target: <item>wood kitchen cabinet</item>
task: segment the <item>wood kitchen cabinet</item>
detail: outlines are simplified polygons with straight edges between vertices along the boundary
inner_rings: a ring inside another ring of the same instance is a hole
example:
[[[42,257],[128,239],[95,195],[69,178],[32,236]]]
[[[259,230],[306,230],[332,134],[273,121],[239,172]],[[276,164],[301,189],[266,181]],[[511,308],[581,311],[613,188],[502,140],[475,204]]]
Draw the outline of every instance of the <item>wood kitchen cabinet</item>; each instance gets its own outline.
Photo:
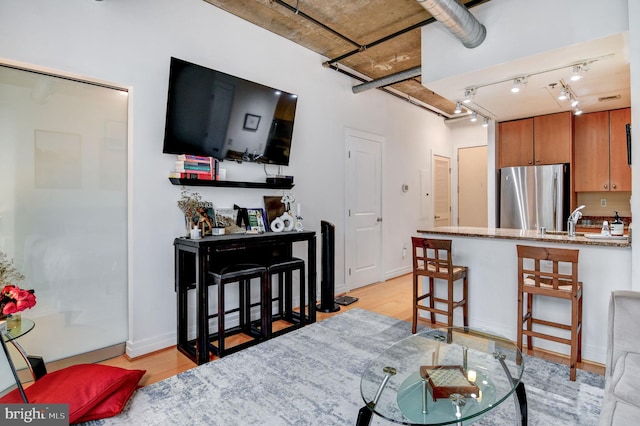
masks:
[[[499,123],[499,168],[528,165],[533,165],[533,118],[523,119]]]
[[[525,119],[499,123],[499,167],[503,167],[571,163],[572,157],[572,139],[573,135],[572,118],[570,111],[555,114],[543,115]]]
[[[575,177],[575,192],[624,191],[631,191],[631,170],[627,163],[626,138],[626,130],[625,125],[630,122],[630,108],[620,109],[621,110],[604,111],[584,114],[575,118],[575,159],[574,163]]]

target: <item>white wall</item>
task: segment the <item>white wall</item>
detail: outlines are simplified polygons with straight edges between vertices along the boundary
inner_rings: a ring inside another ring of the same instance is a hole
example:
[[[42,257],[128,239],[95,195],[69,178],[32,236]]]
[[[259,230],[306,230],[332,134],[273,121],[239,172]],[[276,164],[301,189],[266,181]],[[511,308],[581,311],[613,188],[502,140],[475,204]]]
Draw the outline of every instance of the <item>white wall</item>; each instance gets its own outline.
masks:
[[[291,192],[302,202],[305,227],[318,232],[321,218],[336,223],[336,289],[343,287],[344,253],[344,128],[348,127],[384,136],[386,141],[383,164],[384,270],[387,277],[410,270],[410,257],[401,258],[401,246],[418,227],[418,206],[419,169],[430,168],[430,153],[452,156],[448,129],[438,117],[396,98],[374,90],[355,95],[351,91],[352,81],[343,75],[322,67],[323,57],[231,15],[201,0],[141,0],[115,1],[67,0],[63,2],[40,0],[0,1],[0,61],[22,63],[130,88],[130,109],[129,334],[127,353],[133,357],[175,344],[175,295],[173,289],[173,239],[184,232],[183,220],[176,205],[181,189],[169,183],[167,176],[174,164],[174,156],[162,154],[169,58],[174,56],[263,84],[299,94],[290,167],[283,172],[295,176],[295,187]],[[205,199],[222,208],[233,205],[262,206],[262,195],[281,195],[279,191],[206,187],[198,189]],[[226,163],[228,180],[264,180],[262,166]],[[411,189],[407,194],[400,191],[401,183],[407,183]]]

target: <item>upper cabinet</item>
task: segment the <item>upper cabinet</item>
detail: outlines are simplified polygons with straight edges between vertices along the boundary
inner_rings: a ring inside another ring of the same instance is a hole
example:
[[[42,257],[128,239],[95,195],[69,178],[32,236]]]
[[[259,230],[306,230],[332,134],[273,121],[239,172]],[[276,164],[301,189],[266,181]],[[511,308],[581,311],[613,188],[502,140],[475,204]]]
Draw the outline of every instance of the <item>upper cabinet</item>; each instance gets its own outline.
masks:
[[[562,163],[570,163],[572,159],[572,142],[573,132],[571,112],[564,112],[499,123],[499,167],[557,164]]]
[[[630,122],[630,107],[618,110],[606,111],[585,114],[575,117],[575,159],[574,163],[575,177],[575,192],[622,191],[631,191],[631,169],[627,163],[626,132],[626,124]]]
[[[523,119],[499,123],[499,168],[506,167],[529,165],[533,165],[533,118]]]

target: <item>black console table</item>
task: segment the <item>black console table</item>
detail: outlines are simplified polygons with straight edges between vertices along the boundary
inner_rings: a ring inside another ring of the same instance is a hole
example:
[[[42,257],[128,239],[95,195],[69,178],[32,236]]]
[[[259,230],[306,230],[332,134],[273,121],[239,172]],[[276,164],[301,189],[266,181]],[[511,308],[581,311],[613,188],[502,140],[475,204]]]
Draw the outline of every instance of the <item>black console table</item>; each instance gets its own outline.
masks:
[[[260,234],[232,234],[217,236],[210,236],[199,239],[176,238],[174,242],[175,252],[175,289],[177,293],[177,349],[199,365],[209,361],[209,338],[208,307],[203,304],[207,292],[206,275],[211,266],[247,262],[247,258],[261,257],[268,258],[276,251],[280,254],[291,255],[294,243],[302,242],[307,244],[307,316],[306,323],[316,322],[316,237],[314,231],[269,232]],[[196,312],[196,335],[195,342],[188,337],[188,291],[195,289],[197,295]],[[305,301],[301,300],[301,312]]]

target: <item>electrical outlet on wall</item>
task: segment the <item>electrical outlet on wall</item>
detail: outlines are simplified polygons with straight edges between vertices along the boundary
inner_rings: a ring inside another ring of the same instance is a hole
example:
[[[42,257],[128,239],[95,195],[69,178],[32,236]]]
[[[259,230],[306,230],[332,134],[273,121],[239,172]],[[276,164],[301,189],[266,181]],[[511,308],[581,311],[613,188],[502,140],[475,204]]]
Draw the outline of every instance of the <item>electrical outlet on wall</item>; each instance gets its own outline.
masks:
[[[607,200],[606,198],[602,198],[601,197],[600,202],[601,207],[606,207],[607,205]]]
[[[402,252],[402,258],[404,259],[406,256],[407,247],[406,242],[404,245],[403,243]]]

